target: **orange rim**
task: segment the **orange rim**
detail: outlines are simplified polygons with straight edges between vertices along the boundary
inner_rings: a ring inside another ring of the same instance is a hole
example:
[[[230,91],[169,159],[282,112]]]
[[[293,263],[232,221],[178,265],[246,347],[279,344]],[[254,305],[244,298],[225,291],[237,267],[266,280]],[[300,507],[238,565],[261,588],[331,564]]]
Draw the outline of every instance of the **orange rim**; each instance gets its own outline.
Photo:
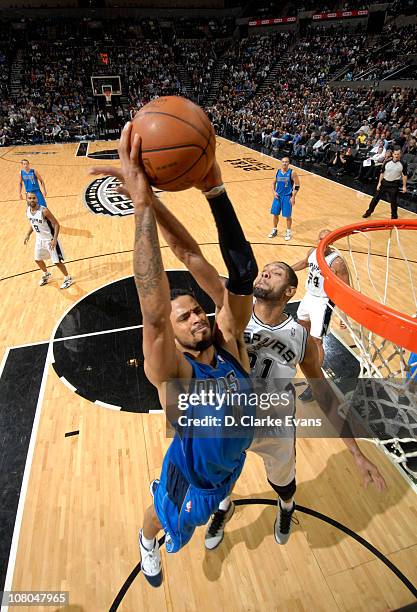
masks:
[[[324,254],[327,248],[336,241],[347,236],[357,232],[367,232],[391,229],[395,227],[399,230],[417,230],[417,220],[403,219],[394,220],[370,221],[352,224],[333,231],[321,240],[317,248],[317,260],[324,278],[324,289],[329,298],[344,312],[353,319],[378,335],[410,351],[417,352],[417,319],[385,306],[353,289],[336,276],[331,270],[325,260]]]

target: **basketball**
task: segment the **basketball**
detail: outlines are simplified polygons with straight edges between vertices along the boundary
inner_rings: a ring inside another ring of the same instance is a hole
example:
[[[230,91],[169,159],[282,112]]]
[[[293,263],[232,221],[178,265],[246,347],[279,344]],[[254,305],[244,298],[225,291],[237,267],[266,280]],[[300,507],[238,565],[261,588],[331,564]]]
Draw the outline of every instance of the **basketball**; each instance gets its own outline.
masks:
[[[146,172],[152,185],[156,186],[166,191],[178,191],[188,189],[197,183],[207,174],[213,163],[215,155],[215,134],[212,124],[202,109],[191,101],[181,97],[172,96],[158,98],[143,106],[133,119],[132,136],[139,134],[142,140],[142,158]]]

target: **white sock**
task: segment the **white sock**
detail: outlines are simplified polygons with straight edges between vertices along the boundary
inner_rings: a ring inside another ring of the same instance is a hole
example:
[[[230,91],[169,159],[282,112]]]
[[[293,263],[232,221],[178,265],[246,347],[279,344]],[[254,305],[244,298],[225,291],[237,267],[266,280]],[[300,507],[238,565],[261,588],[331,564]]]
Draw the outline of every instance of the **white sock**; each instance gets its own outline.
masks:
[[[292,497],[289,501],[285,501],[280,498],[279,497],[279,502],[283,510],[288,510],[286,511],[292,510],[294,503],[294,498]]]
[[[155,538],[151,539],[151,540],[146,538],[143,533],[143,530],[141,530],[141,534],[140,537],[142,545],[148,550],[152,550],[154,548],[155,544]]]
[[[219,509],[225,511],[227,511],[231,503],[230,496],[228,496],[222,500],[219,505]]]

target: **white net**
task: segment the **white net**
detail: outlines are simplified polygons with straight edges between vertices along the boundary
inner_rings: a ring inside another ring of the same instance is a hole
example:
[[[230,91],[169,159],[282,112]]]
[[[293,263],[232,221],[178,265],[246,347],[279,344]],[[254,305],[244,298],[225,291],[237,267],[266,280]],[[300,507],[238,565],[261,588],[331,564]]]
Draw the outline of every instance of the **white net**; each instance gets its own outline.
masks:
[[[335,306],[334,311],[346,326],[349,336],[350,346],[360,362],[361,372],[356,389],[346,397],[345,406],[365,425],[369,432],[390,454],[394,461],[401,464],[408,473],[417,479],[417,370],[410,361],[410,352],[393,342],[379,336],[363,325],[349,318]],[[416,288],[417,264],[406,252],[415,252],[415,232],[400,231],[396,226],[383,231],[371,232],[356,230],[346,238],[348,256],[344,258],[350,269],[351,286],[357,291],[386,306],[394,307],[397,311],[400,302],[402,312],[414,316],[417,312]]]

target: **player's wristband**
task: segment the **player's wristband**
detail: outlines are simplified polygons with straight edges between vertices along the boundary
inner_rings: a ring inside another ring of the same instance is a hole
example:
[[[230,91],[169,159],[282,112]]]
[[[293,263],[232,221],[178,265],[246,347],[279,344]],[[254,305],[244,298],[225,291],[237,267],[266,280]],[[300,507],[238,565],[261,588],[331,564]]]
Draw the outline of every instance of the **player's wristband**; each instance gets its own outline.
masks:
[[[225,192],[225,187],[223,183],[221,185],[214,187],[210,190],[206,192],[203,192],[203,195],[208,199],[210,199],[216,197],[222,193]]]

